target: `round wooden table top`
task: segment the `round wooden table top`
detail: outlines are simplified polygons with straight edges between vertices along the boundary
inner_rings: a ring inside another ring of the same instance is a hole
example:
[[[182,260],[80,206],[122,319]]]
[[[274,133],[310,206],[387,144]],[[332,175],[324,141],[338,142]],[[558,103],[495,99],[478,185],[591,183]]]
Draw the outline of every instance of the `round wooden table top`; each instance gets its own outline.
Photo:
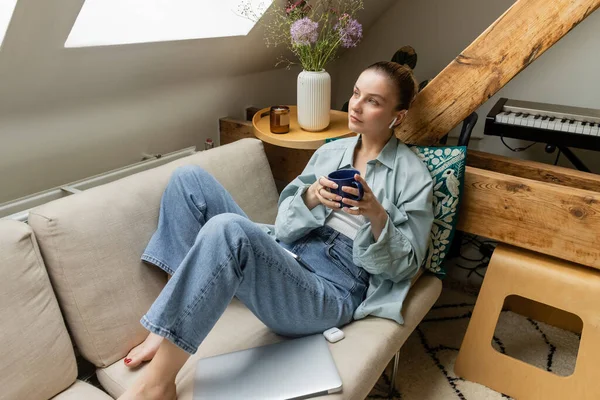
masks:
[[[297,123],[297,106],[289,106],[290,110],[290,132],[282,134],[275,134],[270,131],[270,107],[259,110],[253,117],[252,121],[254,129],[255,136],[265,142],[282,147],[300,149],[316,149],[325,143],[325,139],[338,138],[356,135],[348,127],[348,114],[342,111],[330,110],[330,125],[325,129],[318,132],[311,132],[302,130]]]

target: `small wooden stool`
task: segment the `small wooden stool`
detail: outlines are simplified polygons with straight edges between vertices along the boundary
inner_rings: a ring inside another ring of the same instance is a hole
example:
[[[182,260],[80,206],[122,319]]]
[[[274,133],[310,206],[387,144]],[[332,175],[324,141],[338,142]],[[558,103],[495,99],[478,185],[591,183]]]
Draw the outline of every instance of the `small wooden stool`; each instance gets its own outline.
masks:
[[[486,273],[485,278],[455,364],[456,375],[481,384],[519,400],[540,399],[600,399],[600,271],[541,254],[499,243],[493,254]],[[576,364],[573,374],[567,377],[562,377],[496,351],[491,344],[498,319],[506,297],[516,295],[575,314],[584,322]]]

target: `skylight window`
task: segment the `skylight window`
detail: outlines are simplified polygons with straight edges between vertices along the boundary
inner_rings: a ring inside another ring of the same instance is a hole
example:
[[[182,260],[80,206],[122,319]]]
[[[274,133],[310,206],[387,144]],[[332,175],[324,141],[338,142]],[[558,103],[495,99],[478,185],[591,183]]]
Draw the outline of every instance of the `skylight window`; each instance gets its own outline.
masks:
[[[14,11],[15,5],[16,7],[17,0],[0,0],[0,46],[2,43],[4,38]]]
[[[64,47],[83,47],[194,39],[247,35],[256,23],[238,14],[238,9],[243,0],[86,0],[68,37]],[[264,10],[264,4],[272,2],[264,0],[253,2],[256,10]]]

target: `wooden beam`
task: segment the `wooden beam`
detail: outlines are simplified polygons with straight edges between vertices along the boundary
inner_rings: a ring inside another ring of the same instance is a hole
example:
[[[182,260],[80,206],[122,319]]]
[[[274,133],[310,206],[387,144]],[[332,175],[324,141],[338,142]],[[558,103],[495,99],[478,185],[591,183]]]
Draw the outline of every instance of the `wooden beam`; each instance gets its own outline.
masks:
[[[522,70],[530,64],[561,38],[600,6],[600,0],[518,0],[509,9],[429,83],[417,97],[405,121],[396,131],[396,135],[406,143],[432,145],[485,102]]]
[[[600,192],[600,176],[595,174],[580,171],[568,168],[546,164],[528,160],[516,159],[469,149],[467,156],[467,165],[473,167],[539,181],[562,185],[575,188]]]
[[[503,174],[467,166],[463,196],[459,213],[458,229],[463,231],[595,268],[600,269],[600,193],[592,191],[567,187]]]

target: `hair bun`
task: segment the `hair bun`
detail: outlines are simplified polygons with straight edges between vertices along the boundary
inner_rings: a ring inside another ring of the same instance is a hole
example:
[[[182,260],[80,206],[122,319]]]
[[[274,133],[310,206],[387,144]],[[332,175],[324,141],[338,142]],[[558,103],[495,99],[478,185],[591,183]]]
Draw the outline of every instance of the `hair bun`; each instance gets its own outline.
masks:
[[[397,50],[393,56],[391,61],[397,63],[401,65],[405,65],[412,70],[416,67],[417,61],[417,55],[415,50],[412,46],[406,45]]]

